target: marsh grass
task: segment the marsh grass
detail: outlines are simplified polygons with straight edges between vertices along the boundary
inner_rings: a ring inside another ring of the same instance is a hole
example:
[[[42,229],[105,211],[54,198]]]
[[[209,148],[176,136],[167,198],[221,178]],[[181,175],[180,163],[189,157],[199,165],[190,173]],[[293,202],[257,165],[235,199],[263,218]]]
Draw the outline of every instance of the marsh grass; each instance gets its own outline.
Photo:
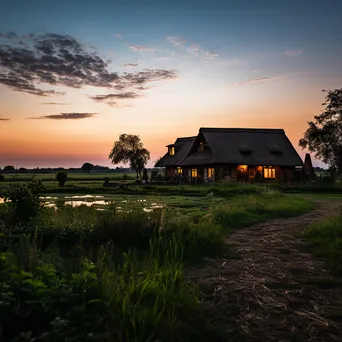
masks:
[[[315,255],[319,257],[324,258],[327,263],[333,271],[342,276],[342,210],[340,209],[338,213],[331,217],[326,218],[309,226],[305,232],[304,237],[308,238],[312,243],[312,247],[311,252]]]
[[[239,188],[235,186],[219,187],[207,187],[186,189],[200,198],[199,205],[192,205],[180,195],[181,188],[175,189],[179,200],[178,206],[175,198],[169,201],[172,205],[150,211],[144,211],[144,204],[133,206],[128,210],[121,210],[114,201],[100,211],[86,205],[75,207],[59,202],[56,209],[41,207],[39,216],[28,222],[14,225],[0,217],[0,225],[5,243],[1,244],[0,271],[0,319],[3,325],[5,340],[30,341],[59,341],[63,340],[88,341],[194,341],[219,341],[222,337],[214,332],[205,319],[205,314],[196,285],[188,282],[183,272],[188,263],[197,261],[206,256],[217,257],[225,255],[230,252],[225,242],[226,234],[233,229],[275,217],[294,216],[311,209],[311,202],[295,197],[285,196],[272,190],[251,186]]]

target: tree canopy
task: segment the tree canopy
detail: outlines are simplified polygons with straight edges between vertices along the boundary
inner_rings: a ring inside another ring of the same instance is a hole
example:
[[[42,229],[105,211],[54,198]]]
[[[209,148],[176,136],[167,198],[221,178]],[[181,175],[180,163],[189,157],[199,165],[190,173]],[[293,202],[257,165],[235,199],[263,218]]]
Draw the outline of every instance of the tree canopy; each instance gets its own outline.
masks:
[[[139,136],[135,135],[125,134],[121,134],[118,140],[114,142],[114,145],[109,155],[109,159],[111,160],[112,164],[116,164],[121,163],[125,164],[129,163],[132,170],[134,170],[139,178],[141,178],[141,173],[150,157],[150,153],[143,145]]]
[[[299,144],[303,149],[306,148],[311,152],[315,153],[315,157],[321,160],[332,168],[336,168],[340,173],[342,170],[342,88],[331,91],[324,91],[327,93],[325,102],[322,105],[326,107],[321,114],[314,116],[315,121],[308,122],[309,127],[304,134],[304,138],[300,139]]]
[[[83,164],[81,168],[83,170],[81,171],[87,172],[89,173],[94,167],[94,165],[90,163],[87,162]]]
[[[14,172],[15,171],[15,167],[11,165],[7,165],[5,166],[3,171],[6,172]]]

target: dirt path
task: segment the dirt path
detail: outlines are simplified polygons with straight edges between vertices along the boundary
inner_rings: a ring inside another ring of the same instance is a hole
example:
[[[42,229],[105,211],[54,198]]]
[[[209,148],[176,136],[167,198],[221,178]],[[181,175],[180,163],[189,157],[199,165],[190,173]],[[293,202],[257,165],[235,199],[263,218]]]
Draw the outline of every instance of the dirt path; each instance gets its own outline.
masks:
[[[333,213],[338,205],[332,202],[321,202],[319,209],[295,218],[274,220],[236,231],[227,238],[227,244],[233,245],[239,256],[237,259],[226,259],[213,260],[203,267],[189,271],[189,277],[201,287],[205,301],[208,305],[212,323],[220,326],[233,337],[229,341],[275,341],[279,342],[292,341],[342,341],[342,279],[331,276],[324,262],[302,251],[306,244],[298,238],[298,234],[310,223]]]

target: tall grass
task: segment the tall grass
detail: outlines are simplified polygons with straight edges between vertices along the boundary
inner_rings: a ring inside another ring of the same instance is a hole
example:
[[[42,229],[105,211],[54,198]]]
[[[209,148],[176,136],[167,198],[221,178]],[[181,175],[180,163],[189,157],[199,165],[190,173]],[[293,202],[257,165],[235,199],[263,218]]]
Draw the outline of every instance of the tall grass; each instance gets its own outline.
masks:
[[[195,284],[190,284],[184,277],[183,270],[187,263],[198,260],[204,256],[216,257],[227,253],[227,247],[224,240],[227,233],[233,229],[275,217],[285,217],[299,214],[312,208],[310,202],[258,187],[251,186],[239,188],[235,186],[214,187],[191,190],[199,192],[208,202],[208,210],[195,218],[190,215],[184,215],[180,209],[165,207],[148,213],[139,206],[124,212],[112,203],[101,212],[86,206],[74,207],[58,204],[58,211],[51,208],[41,208],[38,216],[22,223],[7,219],[14,211],[4,209],[0,214],[0,224],[2,236],[0,247],[0,318],[6,340],[21,341],[59,341],[63,340],[88,341],[193,341],[212,341],[221,339],[206,322],[202,305]],[[223,200],[217,205],[214,199],[219,196]]]
[[[333,216],[322,220],[313,224],[305,231],[304,236],[308,238],[313,244],[312,253],[317,256],[324,258],[333,271],[342,276],[342,210],[341,210]]]

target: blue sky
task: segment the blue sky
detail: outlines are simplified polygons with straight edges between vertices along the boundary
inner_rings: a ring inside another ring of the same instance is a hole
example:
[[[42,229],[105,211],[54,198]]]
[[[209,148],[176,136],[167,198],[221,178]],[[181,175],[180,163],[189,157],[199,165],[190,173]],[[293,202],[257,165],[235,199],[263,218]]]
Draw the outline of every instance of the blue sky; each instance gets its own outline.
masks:
[[[107,1],[22,1],[8,2],[0,10],[0,33],[14,32],[18,36],[24,37],[30,34],[41,35],[48,33],[70,36],[108,63],[108,72],[133,73],[148,69],[173,71],[176,77],[160,77],[144,84],[143,95],[130,100],[110,105],[90,98],[108,93],[108,88],[83,86],[78,88],[57,84],[57,90],[62,89],[66,95],[48,98],[50,105],[42,106],[42,96],[24,94],[16,89],[0,84],[0,118],[11,119],[0,121],[0,129],[3,133],[0,142],[8,147],[0,149],[3,160],[13,161],[16,157],[18,162],[54,164],[72,160],[79,164],[87,156],[78,145],[91,144],[90,160],[108,165],[107,154],[114,139],[126,129],[141,136],[155,159],[164,152],[164,146],[178,136],[195,134],[200,126],[280,127],[285,129],[295,146],[306,128],[306,122],[319,112],[324,98],[321,90],[341,87],[342,81],[342,19],[342,1],[191,1]],[[60,113],[90,113],[96,113],[95,117],[86,116],[84,120],[68,120],[73,116],[63,116],[63,125],[54,121],[23,121],[29,117],[36,116],[49,118]],[[24,127],[30,135],[41,136],[25,153],[25,157],[20,160],[18,146],[31,143],[16,133]],[[53,140],[55,151],[49,158],[38,150],[47,135]],[[77,140],[69,156],[63,156],[65,129]],[[0,45],[13,44],[13,40],[1,37]],[[101,137],[97,137],[94,127],[103,131]],[[39,83],[42,88],[50,89],[52,85]]]

